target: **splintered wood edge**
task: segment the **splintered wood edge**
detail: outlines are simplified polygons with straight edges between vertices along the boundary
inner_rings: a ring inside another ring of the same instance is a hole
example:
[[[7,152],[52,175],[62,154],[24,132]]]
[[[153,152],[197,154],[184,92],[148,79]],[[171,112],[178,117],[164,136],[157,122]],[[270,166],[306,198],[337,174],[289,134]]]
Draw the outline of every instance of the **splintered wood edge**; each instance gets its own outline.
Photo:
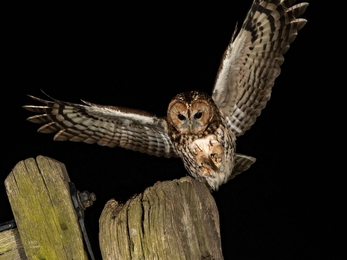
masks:
[[[6,190],[25,252],[28,258],[47,259],[88,259],[83,247],[83,241],[74,207],[71,200],[68,184],[70,180],[66,170],[65,165],[53,159],[39,155],[36,159],[31,158],[18,162],[6,179],[5,184]]]
[[[99,221],[99,241],[103,259],[179,259],[183,258],[192,259],[200,259],[202,255],[206,257],[213,256],[209,259],[223,259],[221,247],[218,209],[210,192],[205,185],[189,177],[185,177],[178,180],[160,182],[151,187],[147,188],[144,192],[133,197],[124,204],[119,203],[112,199],[107,202],[101,214]]]

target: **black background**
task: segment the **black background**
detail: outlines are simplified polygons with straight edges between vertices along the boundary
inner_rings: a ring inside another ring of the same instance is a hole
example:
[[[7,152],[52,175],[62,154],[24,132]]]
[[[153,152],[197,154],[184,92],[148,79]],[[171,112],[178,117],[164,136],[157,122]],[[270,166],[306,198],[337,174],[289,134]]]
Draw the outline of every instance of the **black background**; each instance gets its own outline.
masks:
[[[40,89],[57,99],[78,103],[80,98],[94,103],[139,108],[165,117],[168,102],[178,93],[194,89],[211,93],[212,88],[221,57],[232,35],[236,22],[241,24],[251,4],[250,0],[240,3],[231,2],[227,5],[217,2],[190,7],[168,2],[162,5],[136,4],[104,6],[91,4],[69,5],[18,6],[9,8],[4,26],[4,83],[1,91],[2,103],[2,136],[0,172],[2,182],[18,161],[39,155],[45,155],[64,163],[72,180],[79,190],[93,191],[97,196],[95,204],[86,210],[86,223],[96,254],[100,257],[97,247],[98,219],[105,203],[112,198],[125,202],[134,194],[139,193],[156,182],[183,177],[187,174],[180,159],[159,158],[119,148],[110,148],[71,142],[53,142],[53,136],[35,133],[39,126],[25,120],[31,113],[20,107],[26,104],[36,104],[26,94],[44,97]],[[329,98],[328,85],[323,83],[326,75],[322,60],[325,55],[320,29],[323,22],[316,5],[311,3],[304,16],[309,21],[292,45],[285,57],[281,75],[276,81],[271,100],[253,127],[245,135],[238,139],[238,152],[257,157],[257,162],[249,170],[223,186],[214,195],[220,214],[222,243],[225,259],[339,259],[342,246],[347,244],[337,237],[343,225],[339,218],[340,183],[330,165],[338,164],[328,158],[330,151],[326,148],[327,134],[331,134],[329,115],[326,102]],[[4,186],[0,190],[0,223],[13,217]]]

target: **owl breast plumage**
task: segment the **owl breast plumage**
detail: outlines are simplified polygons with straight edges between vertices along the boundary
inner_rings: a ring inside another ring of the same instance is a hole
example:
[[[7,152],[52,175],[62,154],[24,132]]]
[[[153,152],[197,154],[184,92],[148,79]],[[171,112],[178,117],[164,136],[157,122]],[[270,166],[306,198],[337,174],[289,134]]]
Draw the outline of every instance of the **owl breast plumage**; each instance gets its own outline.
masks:
[[[168,133],[177,153],[182,155],[183,162],[185,167],[190,174],[197,179],[207,182],[212,189],[217,189],[220,185],[228,180],[231,174],[234,165],[235,149],[235,142],[236,138],[229,124],[227,124],[226,119],[221,113],[211,97],[208,94],[196,91],[191,91],[179,94],[169,103],[167,114]]]
[[[224,183],[238,174],[246,170],[255,162],[255,158],[236,153],[236,138],[244,133],[252,126],[270,98],[273,84],[280,73],[280,66],[283,62],[283,55],[287,50],[299,31],[305,24],[306,20],[298,17],[304,13],[308,3],[294,4],[296,0],[254,0],[252,5],[239,32],[235,32],[229,45],[224,53],[211,95],[197,91],[190,91],[176,95],[169,104],[166,118],[161,118],[147,112],[123,107],[98,105],[83,100],[84,104],[76,104],[55,99],[47,100],[29,96],[35,100],[45,104],[43,106],[27,105],[23,107],[38,114],[27,118],[31,122],[43,124],[37,131],[44,133],[55,133],[54,140],[63,141],[67,140],[112,147],[117,146],[157,156],[172,157],[180,157],[189,173],[195,178],[206,183],[211,189],[216,190]]]

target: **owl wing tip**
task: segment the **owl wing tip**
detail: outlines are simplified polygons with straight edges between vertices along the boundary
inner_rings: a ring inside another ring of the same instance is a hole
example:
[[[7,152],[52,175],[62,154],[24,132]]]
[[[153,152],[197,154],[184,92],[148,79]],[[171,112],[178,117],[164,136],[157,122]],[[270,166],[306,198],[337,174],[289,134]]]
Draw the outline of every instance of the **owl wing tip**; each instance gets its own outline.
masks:
[[[87,105],[90,106],[97,105],[90,102],[86,101],[82,99],[80,99],[81,101],[82,102]]]
[[[39,98],[32,95],[30,95],[28,94],[27,96],[34,100],[39,102],[41,103],[48,104],[49,101],[50,103],[50,101]],[[23,105],[25,106],[21,106],[26,109],[26,108],[30,106],[31,105]]]

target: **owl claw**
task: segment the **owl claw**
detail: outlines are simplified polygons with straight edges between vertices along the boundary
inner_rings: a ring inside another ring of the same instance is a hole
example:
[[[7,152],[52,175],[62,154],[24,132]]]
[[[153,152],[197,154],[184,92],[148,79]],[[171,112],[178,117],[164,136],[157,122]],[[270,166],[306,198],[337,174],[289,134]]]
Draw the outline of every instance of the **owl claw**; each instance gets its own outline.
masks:
[[[215,164],[221,163],[222,159],[218,154],[214,153],[213,152],[210,156],[212,161],[213,161],[214,165]]]
[[[209,176],[213,176],[213,173],[211,169],[202,165],[203,166],[199,166],[199,169],[203,177]]]

